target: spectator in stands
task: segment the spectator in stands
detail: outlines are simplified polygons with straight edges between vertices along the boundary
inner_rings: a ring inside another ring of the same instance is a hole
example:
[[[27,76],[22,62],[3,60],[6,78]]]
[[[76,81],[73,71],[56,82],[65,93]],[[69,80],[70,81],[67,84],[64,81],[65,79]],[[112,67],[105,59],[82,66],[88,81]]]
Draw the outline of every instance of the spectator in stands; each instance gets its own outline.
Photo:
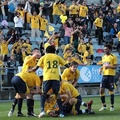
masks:
[[[77,51],[79,41],[79,37],[81,34],[81,28],[80,30],[79,26],[75,26],[73,29],[73,32],[71,32],[71,42],[75,43],[74,44],[74,47],[76,50]]]
[[[72,61],[74,61],[78,63],[78,65],[84,65],[84,63],[83,63],[81,55],[77,54],[79,53],[74,53],[76,54],[73,54],[72,59]]]
[[[15,29],[20,36],[22,36],[22,28],[23,30],[24,19],[21,17],[19,12],[17,12],[15,18],[14,16]]]
[[[105,4],[107,8],[108,6],[108,10],[109,10],[113,9],[111,7],[112,0],[105,0]]]
[[[84,64],[86,65],[90,65],[92,61],[91,59],[90,50],[90,46],[89,48],[86,44],[86,49],[82,57],[83,59]]]
[[[68,56],[72,56],[72,49],[71,48],[67,48],[63,56],[64,59],[66,60]]]
[[[117,63],[117,57],[113,54],[111,53],[112,49],[112,46],[110,45],[105,45],[104,48],[104,53],[105,53],[102,58],[102,64],[103,64],[101,68],[100,69],[100,75],[101,73],[103,77],[102,78],[101,84],[100,87],[100,97],[102,104],[102,106],[100,110],[98,111],[101,111],[106,110],[107,106],[106,107],[105,96],[105,89],[108,89],[109,91],[110,96],[110,100],[111,104],[110,111],[114,111],[114,90],[115,86],[114,81],[115,83],[114,78],[116,73]]]
[[[23,7],[19,4],[15,10],[15,12],[19,12],[20,13],[20,17],[24,19],[25,19],[25,13],[26,11],[22,8]]]
[[[69,15],[74,21],[76,17],[78,17],[79,10],[79,6],[77,5],[75,0],[73,0],[72,5],[70,5],[69,10]]]
[[[117,50],[119,53],[120,55],[120,31],[119,31],[116,36],[117,36],[118,39]]]
[[[0,41],[5,38],[4,31],[2,30],[0,30]]]
[[[117,23],[114,23],[112,28],[110,30],[110,35],[113,40],[113,45],[117,45],[118,43],[118,37],[117,39],[116,35],[118,32],[118,27]]]
[[[48,26],[48,21],[45,17],[45,15],[41,15],[40,20],[40,25],[41,37],[43,40],[44,36],[45,31],[49,31]]]
[[[49,21],[47,22],[50,22],[50,15],[49,17],[50,10],[53,4],[53,2],[50,3],[48,0],[45,0],[45,2],[43,8],[43,14],[47,17],[45,18]]]
[[[120,13],[120,4],[119,2],[117,9],[117,13]]]
[[[96,18],[94,22],[96,29],[96,33],[95,33],[98,38],[98,45],[101,45],[103,40],[103,15],[101,13],[98,18]]]
[[[8,50],[8,45],[11,40],[12,40],[13,36],[12,36],[8,39],[4,39],[6,38],[2,39],[1,45],[0,43],[1,47],[1,54],[3,57],[3,61],[6,62],[7,60],[7,56],[9,51]]]
[[[31,36],[32,38],[39,37],[40,37],[40,30],[39,32],[40,22],[39,24],[40,20],[40,16],[38,15],[37,14],[34,10],[33,15],[30,16],[31,20]]]
[[[60,10],[61,3],[60,5],[60,0],[56,0],[53,5],[53,14],[52,12],[53,18],[53,22],[54,24],[61,23],[60,16],[60,12],[61,8]]]
[[[113,14],[112,16],[112,11],[108,11],[108,15],[107,13],[106,18],[107,26],[106,24],[107,29],[106,27],[107,31],[110,31],[111,28],[114,23]]]
[[[26,49],[27,54],[31,54],[32,48],[32,44],[31,46],[30,39],[28,37],[25,41],[25,43],[23,45]]]
[[[11,80],[14,75],[16,64],[16,62],[15,57],[12,53],[10,57],[7,61],[7,65],[8,69],[7,75],[8,79],[8,84],[9,88],[11,85],[12,87]]]
[[[4,56],[0,55],[0,67],[3,67],[3,57]]]
[[[94,52],[93,47],[92,38],[89,38],[87,45],[89,47],[90,47],[89,53],[90,51],[90,58],[92,62],[94,57]]]
[[[15,7],[13,2],[9,2],[8,5],[8,16],[7,21],[9,22],[13,22],[14,12],[15,14],[15,8],[18,6]]]
[[[84,21],[84,25],[88,24],[87,23],[87,19],[89,19],[88,16],[88,6],[87,8],[86,3],[87,2],[83,1],[82,5],[79,5],[79,15],[80,19]]]
[[[71,33],[73,32],[73,28],[70,26],[69,22],[65,22],[67,23],[63,24],[63,27],[65,31],[64,40],[65,45],[69,44],[70,42]]]
[[[80,42],[77,49],[79,54],[82,55],[83,55],[86,50],[86,45],[84,41],[84,39],[80,39]]]

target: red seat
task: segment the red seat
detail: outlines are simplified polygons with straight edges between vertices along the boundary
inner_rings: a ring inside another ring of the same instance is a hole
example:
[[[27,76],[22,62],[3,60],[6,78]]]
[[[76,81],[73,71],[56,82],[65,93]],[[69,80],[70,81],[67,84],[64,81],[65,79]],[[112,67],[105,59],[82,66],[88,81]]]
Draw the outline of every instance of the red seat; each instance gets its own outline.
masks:
[[[98,54],[103,53],[104,53],[104,50],[102,49],[97,49],[96,51]]]

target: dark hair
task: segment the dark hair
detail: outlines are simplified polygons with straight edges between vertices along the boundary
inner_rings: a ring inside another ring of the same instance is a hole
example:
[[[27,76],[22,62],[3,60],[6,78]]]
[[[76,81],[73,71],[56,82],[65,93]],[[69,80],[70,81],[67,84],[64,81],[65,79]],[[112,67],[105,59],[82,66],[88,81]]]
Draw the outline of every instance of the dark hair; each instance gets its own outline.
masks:
[[[56,49],[55,51],[55,47],[51,46],[49,46],[46,48],[46,52],[49,53],[55,53]]]
[[[70,66],[77,65],[79,64],[75,61],[72,61],[70,64]]]
[[[112,46],[109,44],[107,44],[103,47],[107,47],[111,50],[112,50]]]
[[[39,50],[39,48],[35,48],[32,50]]]

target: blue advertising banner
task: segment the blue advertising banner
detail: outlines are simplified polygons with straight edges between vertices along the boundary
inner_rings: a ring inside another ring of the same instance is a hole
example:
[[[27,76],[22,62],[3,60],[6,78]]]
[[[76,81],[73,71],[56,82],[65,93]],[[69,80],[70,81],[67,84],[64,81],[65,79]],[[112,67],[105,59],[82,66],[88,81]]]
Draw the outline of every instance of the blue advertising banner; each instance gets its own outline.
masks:
[[[99,72],[100,66],[95,65],[92,65],[88,66],[78,66],[78,68],[80,71],[80,77],[78,81],[78,83],[100,83],[102,79],[102,75],[99,74]]]

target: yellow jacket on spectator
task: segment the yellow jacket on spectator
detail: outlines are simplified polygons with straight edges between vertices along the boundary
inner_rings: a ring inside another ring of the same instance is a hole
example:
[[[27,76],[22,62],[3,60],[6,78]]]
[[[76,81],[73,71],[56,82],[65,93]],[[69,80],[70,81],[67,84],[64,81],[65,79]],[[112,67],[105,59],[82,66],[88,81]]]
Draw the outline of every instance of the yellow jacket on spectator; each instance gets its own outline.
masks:
[[[66,15],[67,7],[65,4],[61,4],[61,11],[60,15]]]
[[[100,19],[99,17],[95,19],[94,23],[96,27],[102,28],[103,26],[103,19]]]
[[[117,36],[120,43],[120,30],[117,34]]]
[[[41,17],[40,20],[40,30],[46,31],[47,30],[48,20]]]
[[[77,49],[79,53],[84,53],[86,50],[86,44],[81,44],[81,43],[78,45],[78,49]]]
[[[89,51],[91,52],[89,52],[91,56],[92,55],[94,54],[93,48],[93,45],[92,45],[89,43],[86,45],[91,48],[90,49]]]
[[[23,46],[24,47],[26,47],[26,52],[29,54],[31,54],[32,47],[31,44],[24,43]]]
[[[69,12],[70,10],[69,14],[72,15],[77,15],[79,11],[79,6],[75,5],[71,5],[69,8]]]
[[[1,43],[1,55],[5,55],[8,54],[8,42],[3,43],[3,40]]]
[[[31,21],[30,15],[31,17],[30,13],[27,12],[26,15],[26,22],[28,23],[32,22]]]
[[[120,13],[120,4],[117,8],[117,13]]]
[[[37,16],[33,16],[29,17],[31,18],[31,28],[35,29],[39,28],[40,16],[38,14]]]
[[[59,4],[54,3],[53,6],[53,13],[51,14],[56,15],[60,15],[60,14],[61,10],[60,12],[61,7],[60,9],[61,4],[57,3]]]
[[[25,18],[25,12],[27,11],[23,10],[16,10],[16,12],[19,12],[21,17],[24,18]]]
[[[79,8],[79,16],[82,17],[86,17],[88,14],[88,10],[87,6],[80,5]]]

